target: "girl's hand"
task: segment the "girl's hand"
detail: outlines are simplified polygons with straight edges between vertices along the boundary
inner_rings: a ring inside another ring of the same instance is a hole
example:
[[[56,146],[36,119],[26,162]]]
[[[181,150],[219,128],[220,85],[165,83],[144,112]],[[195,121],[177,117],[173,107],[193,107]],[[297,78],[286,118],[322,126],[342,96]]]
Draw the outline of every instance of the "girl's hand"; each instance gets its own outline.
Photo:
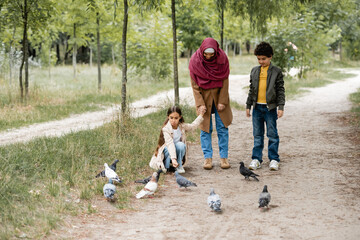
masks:
[[[251,116],[250,111],[250,109],[246,109],[246,116],[249,117]]]
[[[175,159],[172,159],[172,164],[174,168],[177,168],[179,164],[177,163],[177,159],[173,158]]]
[[[198,114],[203,116],[205,113],[207,109],[206,109],[205,105],[203,105],[199,107],[198,110]]]
[[[225,109],[225,105],[224,104],[220,104],[220,102],[217,107],[217,110],[220,112],[224,110]]]

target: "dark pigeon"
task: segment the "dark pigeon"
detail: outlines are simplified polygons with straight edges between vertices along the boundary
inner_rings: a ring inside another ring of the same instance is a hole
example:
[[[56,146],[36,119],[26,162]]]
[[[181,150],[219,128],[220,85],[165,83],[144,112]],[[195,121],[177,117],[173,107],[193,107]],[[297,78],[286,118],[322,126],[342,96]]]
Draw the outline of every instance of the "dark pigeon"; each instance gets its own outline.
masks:
[[[265,185],[262,192],[260,193],[259,200],[259,208],[262,208],[267,207],[268,209],[268,205],[271,199],[271,196],[267,189],[267,185]]]
[[[212,210],[216,212],[220,212],[222,211],[220,207],[221,207],[221,200],[218,194],[215,193],[213,188],[211,188],[210,195],[208,197],[207,202],[209,206]]]
[[[136,180],[135,179],[135,183],[139,183],[146,184],[151,180],[152,175],[150,175],[150,176],[144,179]],[[160,169],[156,172],[158,173],[156,181],[158,182],[160,175],[161,172],[162,174],[162,170]]]
[[[175,173],[176,181],[180,188],[183,187],[187,188],[188,187],[193,186],[197,187],[198,186],[194,183],[188,180],[184,177],[180,175],[176,170]]]
[[[119,161],[117,158],[110,166],[110,168],[114,171],[116,171],[116,165]],[[101,177],[105,177],[105,170],[102,171],[95,176],[96,178]]]
[[[256,181],[260,181],[259,180],[256,176],[260,176],[256,174],[247,168],[245,167],[243,162],[240,162],[240,169],[239,167],[240,174],[241,174],[246,178],[244,179],[250,180],[249,177],[251,177],[255,179]]]

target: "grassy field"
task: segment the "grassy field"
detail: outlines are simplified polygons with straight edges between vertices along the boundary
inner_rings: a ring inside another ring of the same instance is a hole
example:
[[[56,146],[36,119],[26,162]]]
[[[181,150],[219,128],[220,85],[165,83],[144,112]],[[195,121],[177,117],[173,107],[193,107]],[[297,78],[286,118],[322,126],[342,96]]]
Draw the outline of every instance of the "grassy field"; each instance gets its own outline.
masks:
[[[60,223],[63,215],[75,215],[81,212],[93,213],[97,211],[92,206],[92,199],[102,197],[102,188],[106,179],[94,179],[95,174],[102,169],[104,161],[110,163],[116,158],[120,159],[118,173],[125,181],[117,187],[117,200],[115,208],[131,208],[130,200],[141,187],[133,184],[134,179],[142,178],[149,175],[151,171],[147,165],[155,148],[160,129],[166,116],[165,109],[160,111],[138,119],[129,119],[123,122],[115,121],[94,130],[73,133],[60,138],[41,138],[25,144],[16,144],[0,148],[0,239],[23,237],[39,239]],[[96,71],[85,66],[80,66],[77,81],[72,80],[70,67],[55,67],[51,80],[46,77],[46,70],[32,70],[31,87],[31,98],[26,106],[16,102],[16,94],[12,95],[1,88],[1,129],[5,129],[7,125],[12,127],[64,117],[70,114],[99,109],[103,106],[120,102],[120,84],[121,74],[110,67],[103,67],[103,93],[97,94]],[[286,92],[288,99],[302,92],[302,87],[316,87],[344,77],[340,72],[332,69],[340,64],[335,62],[331,68],[327,67],[316,72],[311,72],[302,80],[286,78]],[[172,81],[155,83],[146,81],[134,82],[129,77],[128,88],[132,101],[150,95],[158,91],[173,88]],[[245,56],[238,59],[231,59],[231,74],[247,74],[254,64],[254,56]],[[180,86],[189,86],[187,74],[186,59],[180,59]],[[196,116],[194,108],[182,106],[186,122],[191,122]],[[352,100],[356,102],[354,111],[359,111],[359,93],[352,95]],[[198,132],[189,137],[191,141],[198,141]],[[241,105],[234,105],[234,108],[241,109]],[[142,88],[137,87],[140,82]],[[355,67],[351,64],[346,67]]]
[[[57,226],[64,214],[75,215],[83,211],[90,213],[96,211],[91,204],[91,200],[102,196],[102,188],[107,180],[94,178],[97,172],[102,170],[104,162],[111,163],[116,157],[119,161],[117,172],[125,182],[117,186],[117,201],[114,205],[118,208],[128,208],[130,198],[144,186],[140,185],[133,185],[135,179],[147,177],[151,172],[148,166],[149,161],[155,149],[161,127],[166,117],[166,109],[145,117],[127,120],[122,124],[116,121],[91,131],[84,131],[67,135],[60,138],[41,138],[26,144],[16,144],[0,148],[0,214],[1,218],[0,231],[0,239],[6,239],[14,237],[19,237],[26,233],[27,238],[38,239],[44,236],[53,228]],[[196,118],[196,112],[192,109],[183,105],[182,109],[186,122],[190,122]],[[190,136],[189,141],[195,141],[199,133]]]
[[[19,102],[19,93],[17,81],[13,81],[11,85],[6,81],[0,78],[0,84],[5,87],[0,88],[0,131],[11,128],[15,128],[31,124],[60,119],[76,114],[88,111],[95,111],[114,104],[120,104],[121,100],[121,71],[117,68],[110,66],[102,66],[102,91],[98,93],[97,86],[97,71],[95,67],[91,68],[87,65],[78,65],[77,70],[77,78],[74,80],[71,66],[58,66],[51,69],[51,76],[49,77],[48,69],[31,67],[30,70],[30,77],[29,98],[26,103]],[[336,79],[347,77],[332,68],[337,67],[352,67],[351,63],[342,63],[330,62],[334,66],[321,69],[315,72],[308,72],[306,78],[299,80],[295,78],[286,77],[285,81],[286,93],[288,99],[297,94],[303,91],[302,87],[316,87],[330,82]],[[140,76],[134,73],[134,70],[129,70],[127,88],[127,95],[130,102],[153,95],[161,91],[168,90],[173,88],[173,80],[171,75],[169,79],[160,81],[150,80],[145,76]],[[257,59],[252,55],[243,55],[245,56],[229,57],[231,73],[235,75],[242,74],[248,75],[252,67],[257,65]],[[186,87],[190,86],[188,66],[187,59],[179,59],[179,83],[180,87]]]

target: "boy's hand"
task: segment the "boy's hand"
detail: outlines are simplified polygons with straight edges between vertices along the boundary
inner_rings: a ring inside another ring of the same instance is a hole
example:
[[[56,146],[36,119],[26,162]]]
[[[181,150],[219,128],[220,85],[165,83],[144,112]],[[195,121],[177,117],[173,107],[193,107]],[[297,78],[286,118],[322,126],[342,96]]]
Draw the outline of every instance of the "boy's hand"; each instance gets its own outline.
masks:
[[[224,110],[225,109],[225,105],[224,104],[220,104],[220,102],[217,107],[217,110],[220,112]]]
[[[250,109],[246,109],[246,116],[249,117],[251,116],[250,111]]]
[[[198,110],[198,114],[202,115],[202,117],[205,113],[207,109],[206,109],[205,105],[203,105],[199,107]]]
[[[281,118],[283,116],[284,112],[283,110],[278,110],[278,114],[277,112],[278,116],[278,118]]]

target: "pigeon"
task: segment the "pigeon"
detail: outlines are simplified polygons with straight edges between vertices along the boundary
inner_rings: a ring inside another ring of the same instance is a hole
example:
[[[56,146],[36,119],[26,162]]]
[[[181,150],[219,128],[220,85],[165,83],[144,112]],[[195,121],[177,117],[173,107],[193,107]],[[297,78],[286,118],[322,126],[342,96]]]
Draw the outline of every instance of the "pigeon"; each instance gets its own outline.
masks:
[[[104,163],[105,169],[105,175],[108,179],[112,179],[112,180],[117,182],[120,183],[122,182],[119,178],[116,172],[110,168],[109,167],[107,163]]]
[[[211,188],[210,194],[207,199],[207,202],[209,206],[212,210],[216,212],[220,212],[222,211],[220,207],[221,207],[221,200],[218,194],[215,193],[213,188]]]
[[[240,162],[240,169],[239,167],[240,173],[246,178],[244,179],[248,179],[249,181],[249,177],[251,177],[255,179],[256,181],[260,181],[259,180],[256,176],[260,176],[256,174],[247,168],[245,167],[243,162]]]
[[[112,178],[111,180],[110,178],[108,183],[104,185],[103,190],[104,195],[108,201],[113,201],[114,199],[114,195],[116,191],[116,188],[114,184],[113,183]]]
[[[263,191],[260,193],[259,198],[259,208],[262,208],[267,207],[268,209],[268,205],[271,199],[271,196],[267,189],[267,185],[264,185]]]
[[[150,176],[144,179],[136,180],[135,179],[135,183],[139,183],[146,184],[151,180],[152,175],[150,175]],[[158,182],[160,175],[161,172],[162,174],[162,170],[160,169],[157,171],[158,175],[156,181]]]
[[[115,171],[116,171],[116,165],[119,161],[120,160],[116,159],[114,161],[110,166],[111,169]],[[95,176],[95,178],[101,177],[105,177],[105,170],[102,171]]]
[[[176,181],[180,188],[183,187],[187,188],[188,187],[193,186],[197,187],[196,183],[194,183],[188,180],[184,177],[180,175],[176,170],[175,173]]]
[[[157,180],[159,178],[157,178],[159,174],[156,172],[155,171],[152,175],[151,179],[140,192],[136,194],[136,198],[138,199],[142,198],[146,196],[149,196],[155,193],[156,190],[158,185]]]

